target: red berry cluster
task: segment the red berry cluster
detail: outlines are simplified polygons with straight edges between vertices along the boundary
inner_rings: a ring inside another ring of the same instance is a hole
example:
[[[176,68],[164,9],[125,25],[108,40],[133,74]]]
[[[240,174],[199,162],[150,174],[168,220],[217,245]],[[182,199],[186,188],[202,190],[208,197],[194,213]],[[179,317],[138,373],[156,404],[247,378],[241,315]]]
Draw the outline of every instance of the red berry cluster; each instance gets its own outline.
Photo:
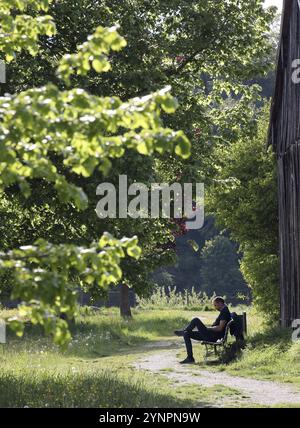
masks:
[[[197,139],[198,138],[200,137],[202,132],[201,128],[198,127],[194,129],[194,135]]]
[[[181,55],[177,55],[179,56],[175,56],[177,57],[175,58],[178,63],[180,63],[184,61],[185,60],[185,56]]]
[[[174,237],[174,241],[170,241],[158,246],[163,250],[171,250],[175,251],[176,249],[176,238],[183,236],[188,232],[188,228],[186,226],[186,219],[182,218],[178,219],[172,219],[172,220],[176,225],[176,229],[172,233]]]
[[[177,226],[177,230],[173,232],[173,236],[175,237],[179,237],[185,235],[188,231],[187,227],[186,226],[186,219],[182,218],[178,218],[180,219],[173,219],[173,221],[176,225]]]

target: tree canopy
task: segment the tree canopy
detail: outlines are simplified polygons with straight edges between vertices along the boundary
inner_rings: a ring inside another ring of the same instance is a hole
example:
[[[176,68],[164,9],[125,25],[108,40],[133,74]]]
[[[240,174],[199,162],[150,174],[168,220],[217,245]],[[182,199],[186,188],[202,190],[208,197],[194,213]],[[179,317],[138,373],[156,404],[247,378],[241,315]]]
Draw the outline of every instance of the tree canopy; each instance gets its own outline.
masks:
[[[80,210],[87,208],[88,199],[86,193],[71,180],[73,176],[89,177],[96,168],[105,172],[111,167],[110,158],[120,158],[127,147],[143,154],[172,151],[185,158],[190,154],[190,143],[183,133],[164,127],[161,118],[161,109],[170,114],[176,109],[177,103],[166,88],[149,95],[124,102],[118,97],[99,97],[79,88],[62,90],[52,82],[42,87],[28,89],[12,95],[6,93],[0,100],[1,130],[1,191],[17,184],[25,198],[31,194],[30,180],[36,179],[52,183],[62,203],[70,203]],[[55,343],[65,344],[69,338],[67,323],[58,317],[62,313],[72,316],[75,310],[75,285],[72,279],[74,274],[79,275],[82,282],[88,285],[95,281],[102,288],[121,279],[120,259],[127,255],[138,258],[141,251],[137,244],[137,237],[116,239],[106,232],[98,241],[84,247],[68,244],[54,245],[41,238],[34,243],[1,253],[1,268],[13,269],[15,284],[12,296],[25,302],[20,308],[20,315],[43,325],[47,333],[53,333]],[[109,52],[121,50],[127,43],[118,33],[116,27],[106,28],[99,26],[86,42],[79,46],[76,53],[63,55],[58,64],[58,74],[68,86],[71,73],[84,76],[92,67],[97,73],[110,69]],[[17,1],[13,3],[1,0],[1,12],[11,24],[11,30],[16,33],[12,43],[2,48],[7,61],[12,60],[15,53],[26,48],[32,56],[38,52],[37,35],[46,34],[50,39],[55,33],[54,23],[48,18],[44,20],[37,16],[30,18],[30,25],[26,27],[27,15],[13,13],[16,8],[22,11],[27,7],[33,6],[37,10],[47,10],[48,2],[43,1],[27,2]],[[10,320],[12,326],[21,335],[23,324],[19,318]],[[60,158],[63,168],[57,168],[55,158]],[[23,41],[29,39],[28,47]]]
[[[256,131],[256,119],[252,107],[259,98],[257,85],[249,86],[245,81],[267,72],[269,65],[265,60],[272,48],[268,34],[274,14],[273,9],[264,9],[262,0],[243,2],[217,0],[195,1],[122,1],[62,0],[58,2],[26,0],[3,1],[0,5],[2,19],[0,53],[9,63],[7,67],[8,83],[1,88],[0,111],[1,120],[0,187],[5,192],[0,209],[10,213],[3,225],[4,231],[9,222],[30,230],[21,243],[21,236],[2,234],[1,266],[15,273],[14,296],[28,303],[23,307],[23,314],[44,325],[49,333],[53,331],[58,344],[68,339],[67,324],[57,317],[63,312],[71,316],[75,310],[76,287],[81,286],[91,290],[120,280],[122,271],[124,281],[142,291],[150,271],[172,260],[173,254],[168,245],[173,240],[174,223],[163,219],[142,219],[95,222],[95,188],[104,177],[114,183],[120,173],[128,173],[131,182],[203,181],[211,185],[215,177],[214,146],[226,146],[251,137]],[[102,257],[110,261],[111,271],[101,270]],[[65,264],[60,269],[57,251],[61,252]],[[14,327],[21,325],[14,319]],[[124,258],[126,253],[134,258]],[[123,235],[132,237],[122,240]]]

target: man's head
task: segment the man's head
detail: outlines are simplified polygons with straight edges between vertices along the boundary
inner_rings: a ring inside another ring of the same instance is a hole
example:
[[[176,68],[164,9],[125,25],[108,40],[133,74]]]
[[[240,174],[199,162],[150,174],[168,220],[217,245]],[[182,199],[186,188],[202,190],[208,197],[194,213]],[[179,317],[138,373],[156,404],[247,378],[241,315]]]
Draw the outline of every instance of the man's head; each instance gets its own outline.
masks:
[[[223,298],[219,296],[217,296],[213,298],[212,303],[216,310],[221,311],[225,304],[225,302]]]

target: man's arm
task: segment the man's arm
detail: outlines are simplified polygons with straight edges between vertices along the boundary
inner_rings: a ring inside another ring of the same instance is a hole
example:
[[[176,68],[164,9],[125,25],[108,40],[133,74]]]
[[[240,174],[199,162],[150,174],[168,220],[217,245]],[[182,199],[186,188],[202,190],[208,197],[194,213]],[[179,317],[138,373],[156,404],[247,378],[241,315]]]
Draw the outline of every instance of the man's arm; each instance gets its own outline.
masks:
[[[221,320],[219,325],[210,327],[208,329],[215,332],[220,332],[224,331],[224,330],[226,326],[226,322],[225,320]]]

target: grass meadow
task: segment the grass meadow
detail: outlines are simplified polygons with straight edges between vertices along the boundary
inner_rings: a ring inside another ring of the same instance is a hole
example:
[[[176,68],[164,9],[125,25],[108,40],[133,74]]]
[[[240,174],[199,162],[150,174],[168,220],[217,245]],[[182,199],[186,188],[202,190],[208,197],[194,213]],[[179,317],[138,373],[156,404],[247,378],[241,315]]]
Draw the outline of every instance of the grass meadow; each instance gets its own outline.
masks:
[[[145,307],[133,310],[133,319],[127,320],[120,318],[118,308],[105,308],[95,311],[88,308],[81,308],[79,314],[71,328],[73,338],[68,348],[63,350],[52,344],[50,338],[45,338],[38,326],[26,326],[24,337],[18,338],[8,331],[7,343],[0,346],[0,407],[183,407],[212,406],[216,399],[229,394],[233,395],[239,392],[221,386],[217,388],[206,388],[193,385],[175,386],[161,375],[138,371],[132,367],[132,363],[142,356],[157,351],[157,344],[162,341],[172,341],[174,329],[182,327],[194,316],[200,316],[208,324],[214,319],[216,314],[211,311],[186,310],[166,308],[157,310]],[[226,362],[221,360],[216,364],[205,363],[203,359],[203,347],[195,342],[195,356],[198,363],[197,367],[260,379],[275,380],[294,384],[300,388],[300,342],[292,342],[290,331],[265,326],[260,317],[253,309],[247,308],[249,329],[246,348],[238,357]],[[11,315],[13,311],[1,310],[0,315],[3,319]],[[175,350],[179,358],[185,354],[183,347]],[[245,308],[235,308],[239,312]]]

